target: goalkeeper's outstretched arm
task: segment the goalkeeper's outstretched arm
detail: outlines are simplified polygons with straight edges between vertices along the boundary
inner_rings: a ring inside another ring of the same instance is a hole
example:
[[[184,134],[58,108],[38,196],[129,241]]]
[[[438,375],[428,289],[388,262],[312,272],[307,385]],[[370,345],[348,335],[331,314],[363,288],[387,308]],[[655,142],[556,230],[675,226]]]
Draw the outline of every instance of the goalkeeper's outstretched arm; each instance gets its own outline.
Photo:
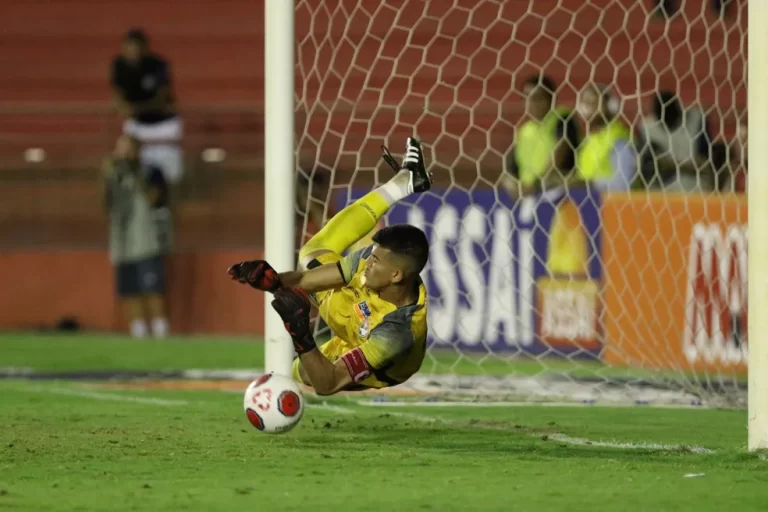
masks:
[[[330,361],[319,349],[315,348],[307,352],[299,355],[301,363],[300,370],[302,378],[306,377],[305,384],[309,384],[314,389],[315,393],[321,396],[326,396],[335,394],[343,390],[355,382],[347,365],[343,359],[339,359],[334,362]]]
[[[234,264],[228,270],[228,274],[232,279],[251,286],[256,289],[273,293],[280,288],[299,288],[309,293],[313,293],[342,287],[345,283],[339,263],[330,263],[308,270],[284,272],[279,274],[265,260],[253,260]]]
[[[300,288],[308,293],[312,293],[340,288],[345,284],[340,267],[337,263],[329,263],[309,270],[303,270],[280,273],[279,277],[283,287],[290,288]]]

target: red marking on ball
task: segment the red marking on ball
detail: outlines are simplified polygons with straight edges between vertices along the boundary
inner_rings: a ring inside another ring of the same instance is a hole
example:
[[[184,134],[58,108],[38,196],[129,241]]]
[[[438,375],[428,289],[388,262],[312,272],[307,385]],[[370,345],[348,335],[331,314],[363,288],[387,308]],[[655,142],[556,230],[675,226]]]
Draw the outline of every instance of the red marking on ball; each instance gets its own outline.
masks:
[[[294,391],[284,391],[278,398],[277,403],[279,412],[288,417],[293,417],[299,412],[300,406],[300,398]]]
[[[259,430],[264,430],[265,426],[263,421],[261,417],[252,409],[247,409],[246,413],[249,420],[252,425]]]
[[[262,375],[258,380],[257,378],[255,385],[257,386],[261,385],[265,383],[270,379],[272,375],[271,373],[269,373]]]
[[[260,390],[253,394],[252,399],[252,403],[259,409],[264,412],[269,411],[271,407],[272,393],[272,389],[264,389]]]

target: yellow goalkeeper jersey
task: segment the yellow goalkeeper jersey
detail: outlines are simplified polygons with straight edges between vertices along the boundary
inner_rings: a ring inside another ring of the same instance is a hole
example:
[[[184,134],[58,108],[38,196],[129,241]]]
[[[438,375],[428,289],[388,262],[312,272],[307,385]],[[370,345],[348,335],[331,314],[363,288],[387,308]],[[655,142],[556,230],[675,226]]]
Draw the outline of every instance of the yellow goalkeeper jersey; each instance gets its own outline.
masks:
[[[367,361],[368,371],[352,375],[358,385],[352,389],[379,388],[397,385],[404,382],[420,369],[425,354],[427,333],[427,294],[423,282],[419,281],[419,295],[416,304],[399,307],[380,298],[377,293],[365,287],[362,281],[366,260],[371,254],[373,246],[369,246],[342,257],[329,253],[318,258],[320,264],[337,262],[342,273],[346,285],[339,289],[316,293],[313,299],[319,308],[320,314],[335,335],[332,339],[320,347],[321,352],[333,362],[358,347]],[[296,376],[298,366],[297,361],[295,371]]]

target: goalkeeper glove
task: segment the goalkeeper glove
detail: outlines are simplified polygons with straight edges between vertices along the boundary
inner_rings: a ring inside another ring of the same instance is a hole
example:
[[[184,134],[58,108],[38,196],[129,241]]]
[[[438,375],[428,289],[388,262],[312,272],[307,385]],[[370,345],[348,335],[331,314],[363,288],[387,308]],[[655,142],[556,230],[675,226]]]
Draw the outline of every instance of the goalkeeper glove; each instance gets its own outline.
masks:
[[[241,283],[247,283],[254,288],[260,290],[268,292],[273,292],[281,288],[282,284],[276,271],[272,268],[270,264],[263,260],[254,260],[238,263],[233,265],[228,269],[228,273],[233,280],[237,280]]]
[[[275,292],[271,305],[275,309],[282,319],[286,329],[292,338],[295,351],[300,355],[311,351],[316,348],[316,344],[311,332],[310,323],[310,315],[311,305],[308,297],[304,291],[299,289],[281,289]]]

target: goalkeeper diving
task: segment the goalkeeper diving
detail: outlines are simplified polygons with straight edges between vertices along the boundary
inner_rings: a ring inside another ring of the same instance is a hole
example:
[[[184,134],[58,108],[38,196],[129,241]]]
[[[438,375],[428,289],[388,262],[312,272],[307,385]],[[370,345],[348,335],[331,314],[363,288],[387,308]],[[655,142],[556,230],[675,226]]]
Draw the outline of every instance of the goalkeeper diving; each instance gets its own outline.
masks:
[[[428,191],[433,181],[426,168],[420,142],[409,136],[403,161],[399,167],[385,147],[384,159],[398,172],[392,179],[339,212],[299,251],[299,270],[279,274],[264,260],[239,262],[228,269],[231,279],[274,294],[271,304],[283,320],[298,355],[293,364],[293,378],[311,387],[320,395],[330,395],[338,392],[394,386],[403,383],[419,370],[425,355],[427,331],[427,293],[419,274],[428,261],[429,247],[425,233],[417,227],[404,224],[385,227],[373,234],[373,244],[342,257],[344,252],[369,233],[394,204],[412,194]],[[310,328],[310,311],[312,303],[335,335],[318,348]]]

